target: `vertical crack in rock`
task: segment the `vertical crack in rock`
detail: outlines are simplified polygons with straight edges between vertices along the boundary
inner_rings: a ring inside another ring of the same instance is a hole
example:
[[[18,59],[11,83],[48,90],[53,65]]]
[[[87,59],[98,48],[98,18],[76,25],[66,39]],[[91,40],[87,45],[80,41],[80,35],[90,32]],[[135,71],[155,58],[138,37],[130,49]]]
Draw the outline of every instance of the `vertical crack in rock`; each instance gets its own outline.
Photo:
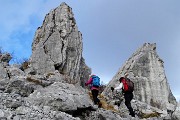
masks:
[[[45,44],[52,35],[54,32],[56,28],[55,17],[55,13],[56,9],[55,8],[52,12],[52,16],[53,16],[51,20],[52,23],[53,21],[53,27],[50,28],[50,32],[48,36],[44,42],[43,41],[43,46]]]
[[[11,75],[9,74],[11,74],[8,69],[6,69],[8,78],[9,80],[11,77]]]

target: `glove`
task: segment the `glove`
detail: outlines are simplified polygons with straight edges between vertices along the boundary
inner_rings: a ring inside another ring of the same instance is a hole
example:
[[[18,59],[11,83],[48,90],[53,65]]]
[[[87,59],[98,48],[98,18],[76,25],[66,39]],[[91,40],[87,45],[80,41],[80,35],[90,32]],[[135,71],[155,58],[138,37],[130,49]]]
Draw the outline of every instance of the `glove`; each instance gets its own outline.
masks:
[[[115,88],[111,87],[112,92],[115,90],[113,89]]]
[[[87,86],[87,83],[85,83],[85,86]]]

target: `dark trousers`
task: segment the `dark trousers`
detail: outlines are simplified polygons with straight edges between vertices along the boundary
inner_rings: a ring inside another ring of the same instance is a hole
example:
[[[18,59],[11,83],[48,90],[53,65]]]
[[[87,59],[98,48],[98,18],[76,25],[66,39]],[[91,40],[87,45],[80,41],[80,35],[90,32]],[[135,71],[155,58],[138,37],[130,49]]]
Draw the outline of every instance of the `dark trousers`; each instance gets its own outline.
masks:
[[[124,93],[125,103],[125,104],[127,107],[129,111],[131,116],[134,117],[135,117],[135,114],[131,105],[131,101],[133,98],[133,93],[129,92],[131,93]]]
[[[94,90],[91,91],[92,93],[94,104],[97,104],[101,101],[97,98],[99,91],[94,89]]]

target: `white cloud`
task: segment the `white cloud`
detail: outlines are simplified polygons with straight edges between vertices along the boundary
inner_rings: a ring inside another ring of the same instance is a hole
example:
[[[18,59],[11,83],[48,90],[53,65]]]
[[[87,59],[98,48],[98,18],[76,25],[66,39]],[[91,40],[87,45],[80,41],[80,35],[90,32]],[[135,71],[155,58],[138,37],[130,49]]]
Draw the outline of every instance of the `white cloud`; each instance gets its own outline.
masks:
[[[0,11],[4,12],[1,14],[0,19],[0,45],[4,50],[11,53],[13,52],[20,57],[22,57],[23,53],[21,52],[24,51],[24,56],[28,56],[30,55],[26,55],[31,53],[31,48],[30,48],[34,34],[32,36],[32,33],[35,33],[36,28],[42,23],[45,13],[43,14],[44,11],[48,9],[45,7],[46,3],[46,1],[44,0],[30,0],[32,1],[27,0],[23,0],[13,1],[8,0],[4,1],[0,1]],[[37,26],[33,25],[35,24],[40,24]]]
[[[19,30],[19,29],[28,30],[31,28],[30,25],[30,17],[33,15],[38,11],[39,7],[42,2],[36,2],[35,0],[31,0],[31,2],[29,2],[26,0],[24,1],[19,2],[15,1],[7,2],[1,1],[0,4],[0,10],[3,11],[3,14],[1,14],[0,19],[0,25],[5,34],[3,34],[4,37],[2,38],[7,38],[7,36],[11,35],[13,32]]]
[[[3,14],[1,14],[0,19],[0,33],[1,35],[0,40],[10,38],[10,36],[18,31],[24,32],[28,32],[33,29],[32,28],[31,19],[35,19],[34,21],[42,22],[45,16],[49,11],[51,9],[53,9],[53,7],[57,7],[58,2],[59,4],[62,3],[58,0],[54,0],[53,2],[49,0],[30,0],[32,1],[26,0],[19,0],[15,1],[7,0],[5,1],[0,1],[0,12],[1,10]]]
[[[32,1],[26,0],[19,0],[15,1],[7,0],[5,1],[0,1],[0,9],[3,13],[0,17],[0,43],[0,47],[6,51],[11,53],[14,52],[15,56],[19,58],[24,56],[26,57],[30,56],[31,52],[31,46],[34,34],[37,28],[37,27],[41,26],[41,25],[46,14],[52,9],[56,7],[61,4],[62,1],[56,0],[53,1],[49,0],[30,0]],[[21,52],[23,51],[24,53]]]
[[[3,50],[10,53],[13,53],[13,57],[19,59],[23,58],[27,58],[30,56],[31,52],[31,48],[30,48],[32,41],[32,31],[34,34],[34,27],[36,27],[31,24],[31,20],[36,18],[31,18],[37,16],[38,16],[37,13],[38,9],[40,9],[39,5],[43,4],[43,1],[41,0],[35,1],[37,0],[30,0],[32,1],[25,0],[13,1],[8,0],[4,1],[0,1],[0,11],[4,12],[2,13],[0,17],[0,42],[0,48],[1,46]],[[37,22],[38,20],[40,18],[37,18]]]

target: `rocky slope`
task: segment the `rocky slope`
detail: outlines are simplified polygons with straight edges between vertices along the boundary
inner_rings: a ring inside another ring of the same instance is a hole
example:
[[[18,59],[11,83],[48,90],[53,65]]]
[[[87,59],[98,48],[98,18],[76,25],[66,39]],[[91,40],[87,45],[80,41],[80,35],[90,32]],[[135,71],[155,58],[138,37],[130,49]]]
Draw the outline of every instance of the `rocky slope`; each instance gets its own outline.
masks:
[[[163,68],[162,60],[156,55],[154,50],[155,46],[154,44],[146,44],[133,55],[117,74],[110,83],[104,92],[105,96],[101,96],[102,108],[97,108],[93,104],[86,89],[83,88],[85,80],[87,80],[91,70],[86,64],[84,59],[82,56],[82,51],[83,47],[81,34],[78,30],[71,8],[66,3],[62,3],[60,6],[52,10],[47,14],[41,27],[37,29],[32,46],[32,54],[29,61],[25,61],[22,65],[9,65],[9,61],[11,60],[11,55],[7,53],[0,53],[0,120],[132,120],[147,119],[149,120],[179,119],[179,107],[175,107],[176,102],[171,92],[166,80]],[[135,118],[131,118],[124,104],[124,102],[120,103],[120,107],[116,104],[116,100],[109,95],[109,86],[117,84],[117,79],[127,71],[129,71],[130,76],[136,84],[135,94],[137,99],[132,101],[133,108],[135,109],[137,114]],[[156,95],[152,93],[157,91],[159,93],[164,93],[161,95]],[[155,83],[158,77],[157,86]],[[159,102],[163,102],[165,104],[159,104]],[[158,66],[155,70],[154,66]]]

